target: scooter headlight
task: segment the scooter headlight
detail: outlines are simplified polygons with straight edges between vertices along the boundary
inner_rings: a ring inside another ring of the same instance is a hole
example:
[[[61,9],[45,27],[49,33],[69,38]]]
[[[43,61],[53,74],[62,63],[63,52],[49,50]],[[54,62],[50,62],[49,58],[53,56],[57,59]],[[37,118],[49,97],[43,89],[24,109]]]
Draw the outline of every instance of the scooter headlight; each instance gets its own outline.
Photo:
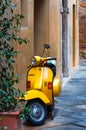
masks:
[[[32,65],[36,65],[36,59],[33,57],[31,61]]]

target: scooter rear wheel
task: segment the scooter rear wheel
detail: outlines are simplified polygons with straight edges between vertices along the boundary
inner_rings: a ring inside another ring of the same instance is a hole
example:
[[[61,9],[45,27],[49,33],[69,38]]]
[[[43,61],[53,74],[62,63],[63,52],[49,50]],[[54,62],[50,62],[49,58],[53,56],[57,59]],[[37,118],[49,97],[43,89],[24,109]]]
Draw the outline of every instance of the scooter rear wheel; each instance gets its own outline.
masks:
[[[30,110],[28,114],[28,119],[32,124],[37,126],[43,124],[47,117],[47,108],[44,104],[39,101],[35,100],[31,101],[29,101],[27,105],[29,106]]]

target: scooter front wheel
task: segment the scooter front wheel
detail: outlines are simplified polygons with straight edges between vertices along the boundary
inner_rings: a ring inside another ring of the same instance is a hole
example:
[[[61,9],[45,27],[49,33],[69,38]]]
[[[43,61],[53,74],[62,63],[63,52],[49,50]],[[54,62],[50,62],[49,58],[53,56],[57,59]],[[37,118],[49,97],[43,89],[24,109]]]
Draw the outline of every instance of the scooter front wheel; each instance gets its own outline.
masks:
[[[47,108],[44,104],[39,101],[33,100],[34,101],[29,101],[27,105],[29,106],[30,110],[28,114],[28,119],[32,124],[37,126],[43,124],[47,117]]]

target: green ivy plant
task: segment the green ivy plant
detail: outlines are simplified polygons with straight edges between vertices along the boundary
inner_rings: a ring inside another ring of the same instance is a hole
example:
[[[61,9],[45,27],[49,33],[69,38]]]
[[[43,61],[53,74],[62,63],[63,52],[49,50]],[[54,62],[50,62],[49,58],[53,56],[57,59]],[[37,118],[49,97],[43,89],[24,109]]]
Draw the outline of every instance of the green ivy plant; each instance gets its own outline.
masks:
[[[5,126],[0,130],[8,130],[8,128],[9,127]]]
[[[13,65],[15,62],[16,57],[18,53],[18,51],[14,49],[13,44],[15,44],[15,42],[21,45],[24,43],[28,43],[30,41],[26,38],[22,38],[18,35],[17,35],[20,30],[20,28],[22,20],[25,17],[21,14],[18,14],[14,13],[17,7],[13,2],[12,0],[0,0],[0,111],[11,111],[15,110],[18,106],[18,100],[20,92],[19,90],[15,89],[15,83],[18,83],[19,79],[19,75],[14,73],[14,70]]]
[[[28,120],[28,114],[30,111],[30,107],[29,106],[27,107],[25,103],[23,104],[22,102],[22,111],[21,111],[19,116],[21,120]]]

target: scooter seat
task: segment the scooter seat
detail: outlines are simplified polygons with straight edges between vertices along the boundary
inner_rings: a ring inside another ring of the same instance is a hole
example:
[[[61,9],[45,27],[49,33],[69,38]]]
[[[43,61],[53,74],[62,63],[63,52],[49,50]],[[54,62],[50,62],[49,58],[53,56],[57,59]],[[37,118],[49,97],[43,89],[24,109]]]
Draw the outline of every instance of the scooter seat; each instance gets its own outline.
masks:
[[[50,63],[45,63],[44,65],[45,67],[49,67],[53,72],[54,76],[56,75],[56,66],[54,64]]]

